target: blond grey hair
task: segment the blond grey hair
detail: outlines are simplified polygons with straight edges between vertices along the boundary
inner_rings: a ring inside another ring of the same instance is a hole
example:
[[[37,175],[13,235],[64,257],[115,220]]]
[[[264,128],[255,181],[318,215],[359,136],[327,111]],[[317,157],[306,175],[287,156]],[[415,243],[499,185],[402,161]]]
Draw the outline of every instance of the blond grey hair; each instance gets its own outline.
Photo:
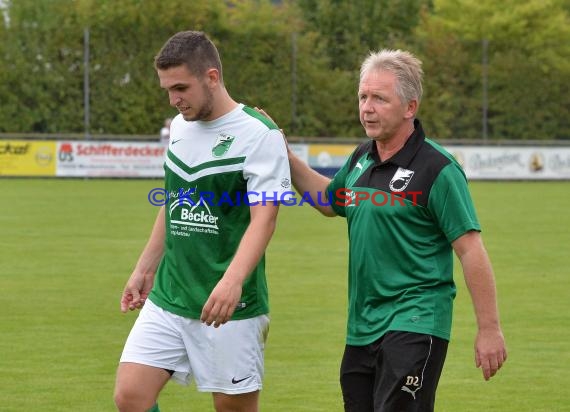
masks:
[[[403,103],[416,99],[419,105],[423,94],[422,79],[423,75],[422,62],[410,52],[399,50],[384,49],[377,52],[371,52],[361,65],[360,74],[360,80],[371,71],[388,71],[395,75],[397,79],[396,88],[395,92]]]

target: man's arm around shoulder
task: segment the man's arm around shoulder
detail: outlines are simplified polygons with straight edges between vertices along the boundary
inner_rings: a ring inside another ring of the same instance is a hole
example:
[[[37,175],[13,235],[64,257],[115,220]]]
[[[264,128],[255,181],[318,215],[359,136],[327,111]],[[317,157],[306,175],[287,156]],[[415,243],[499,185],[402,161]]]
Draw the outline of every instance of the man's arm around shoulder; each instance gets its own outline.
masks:
[[[326,190],[331,180],[315,171],[307,164],[293,153],[288,146],[288,155],[291,172],[291,176],[293,184],[301,196],[309,195],[315,205],[314,207],[324,215],[330,217],[337,216],[331,205],[316,201],[318,199],[325,199],[327,195]]]

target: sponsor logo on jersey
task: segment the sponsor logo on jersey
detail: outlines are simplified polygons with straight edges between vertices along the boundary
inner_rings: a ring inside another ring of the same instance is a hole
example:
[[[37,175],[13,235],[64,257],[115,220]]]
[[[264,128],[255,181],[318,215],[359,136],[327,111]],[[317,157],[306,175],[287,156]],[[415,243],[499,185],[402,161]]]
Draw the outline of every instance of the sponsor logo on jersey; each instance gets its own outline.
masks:
[[[178,235],[189,236],[189,232],[196,232],[212,234],[219,234],[218,221],[219,217],[213,214],[207,201],[203,199],[200,193],[196,191],[197,187],[186,191],[181,191],[177,197],[169,206],[169,211],[171,227],[171,233]]]

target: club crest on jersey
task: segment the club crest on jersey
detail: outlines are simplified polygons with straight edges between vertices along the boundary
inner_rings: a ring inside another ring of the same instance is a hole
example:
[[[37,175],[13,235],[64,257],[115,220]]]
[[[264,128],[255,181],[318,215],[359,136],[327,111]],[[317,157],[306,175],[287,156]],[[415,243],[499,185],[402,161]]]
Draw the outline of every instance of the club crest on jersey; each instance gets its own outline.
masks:
[[[232,136],[225,133],[220,133],[215,144],[212,149],[212,155],[215,157],[221,157],[225,155],[229,149],[235,138],[235,136]]]
[[[389,187],[391,191],[396,192],[400,192],[404,190],[408,185],[414,175],[414,171],[413,171],[399,167],[389,183]]]

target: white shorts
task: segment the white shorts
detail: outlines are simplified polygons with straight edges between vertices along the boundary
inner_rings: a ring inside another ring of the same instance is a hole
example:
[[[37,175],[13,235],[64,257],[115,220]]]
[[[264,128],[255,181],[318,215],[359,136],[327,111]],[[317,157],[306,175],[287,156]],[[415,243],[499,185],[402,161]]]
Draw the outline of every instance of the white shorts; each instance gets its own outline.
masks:
[[[182,317],[167,311],[147,299],[127,339],[120,361],[142,364],[173,371],[172,379],[187,386],[194,378],[198,390],[204,392],[220,392],[226,394],[240,394],[261,390],[264,366],[264,349],[269,327],[269,317],[265,315],[243,320],[230,321],[219,327],[207,326],[199,320]]]

